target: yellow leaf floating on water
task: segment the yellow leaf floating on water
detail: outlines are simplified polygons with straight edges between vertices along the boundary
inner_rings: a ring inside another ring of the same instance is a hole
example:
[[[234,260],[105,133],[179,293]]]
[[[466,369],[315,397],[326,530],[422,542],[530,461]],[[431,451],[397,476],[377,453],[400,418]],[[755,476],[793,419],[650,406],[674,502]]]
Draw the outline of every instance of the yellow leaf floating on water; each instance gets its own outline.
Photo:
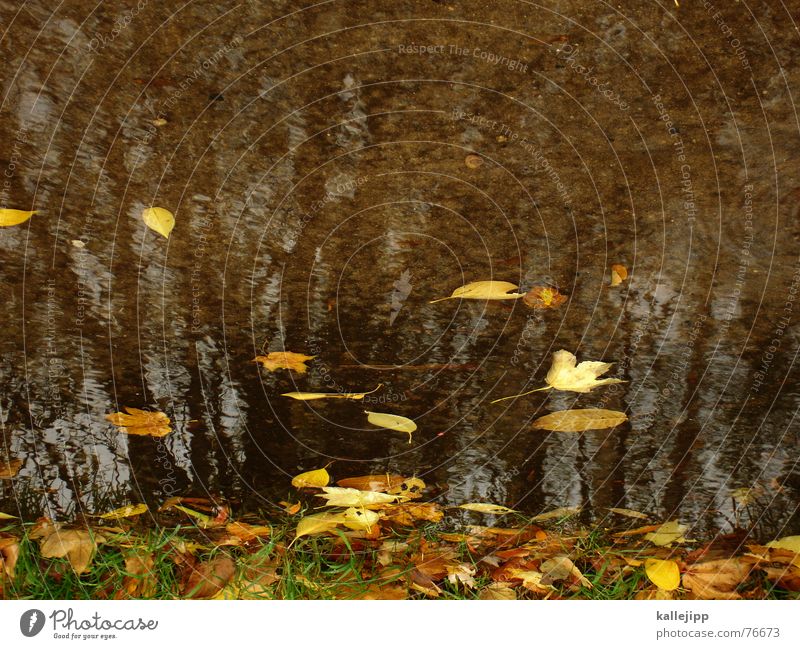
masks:
[[[322,399],[342,399],[361,400],[367,395],[375,392],[381,388],[383,384],[379,384],[376,388],[368,392],[338,393],[324,393],[302,392],[294,392],[284,393],[281,395],[292,399],[304,401]]]
[[[628,276],[628,272],[626,267],[620,264],[615,264],[611,266],[611,281],[610,286],[615,287],[622,283]]]
[[[143,210],[142,214],[142,218],[145,224],[148,227],[166,238],[168,238],[175,224],[174,215],[167,209],[159,207],[151,207]]]
[[[478,281],[469,283],[454,290],[450,296],[429,301],[429,303],[434,303],[450,299],[502,300],[523,298],[526,294],[518,293],[508,293],[519,288],[518,286],[509,282],[501,281]]]
[[[12,209],[0,209],[0,226],[5,227],[18,225],[30,219],[38,211],[32,211]]]
[[[664,523],[654,532],[648,533],[643,537],[647,540],[658,546],[666,546],[672,543],[682,543],[686,541],[682,534],[688,529],[688,526],[681,524],[677,520]]]
[[[632,518],[641,519],[648,519],[648,516],[640,512],[634,510],[623,508],[609,508],[609,511],[616,514]]]
[[[660,589],[667,591],[671,591],[677,589],[680,585],[681,578],[679,568],[676,562],[671,560],[663,560],[652,558],[648,558],[645,562],[645,570],[648,578]]]
[[[323,468],[302,473],[293,478],[291,484],[296,488],[318,488],[327,486],[330,481],[330,476],[325,467]]]
[[[412,419],[401,416],[387,413],[383,413],[364,411],[368,416],[368,421],[376,426],[393,430],[407,433],[409,437],[409,445],[412,441],[412,433],[417,430],[417,426]]]
[[[494,400],[490,403],[496,403],[503,400],[516,398],[539,391],[553,389],[586,393],[599,386],[626,382],[620,379],[612,378],[598,379],[598,377],[606,372],[611,368],[612,364],[598,361],[584,361],[576,365],[577,359],[575,355],[566,350],[559,350],[553,354],[553,360],[550,370],[545,378],[546,386],[515,395]]]
[[[316,357],[292,352],[271,352],[265,356],[261,355],[255,357],[254,362],[260,362],[265,369],[270,371],[274,371],[278,369],[286,369],[295,371],[301,374],[305,373],[308,369],[305,363]]]
[[[99,518],[106,520],[111,519],[117,519],[126,518],[139,515],[148,511],[148,505],[141,503],[140,504],[128,505],[100,515]]]
[[[171,432],[170,420],[163,412],[151,412],[129,407],[124,407],[127,414],[118,412],[106,415],[106,419],[116,425],[124,429],[128,434],[158,437],[163,437]]]
[[[766,544],[766,547],[787,550],[796,553],[800,553],[800,536],[786,536],[788,537],[783,537],[777,540],[773,540]]]
[[[367,508],[394,502],[401,498],[399,495],[394,495],[373,491],[361,491],[357,489],[342,487],[322,487],[324,493],[317,496],[327,499],[326,506],[357,507]]]
[[[533,427],[556,432],[583,432],[589,430],[598,430],[612,428],[628,420],[627,415],[623,412],[601,409],[588,408],[590,409],[575,409],[555,412],[539,418],[533,422]]]
[[[488,503],[468,503],[459,505],[459,508],[482,513],[499,515],[511,513],[515,513],[517,511],[504,506]]]

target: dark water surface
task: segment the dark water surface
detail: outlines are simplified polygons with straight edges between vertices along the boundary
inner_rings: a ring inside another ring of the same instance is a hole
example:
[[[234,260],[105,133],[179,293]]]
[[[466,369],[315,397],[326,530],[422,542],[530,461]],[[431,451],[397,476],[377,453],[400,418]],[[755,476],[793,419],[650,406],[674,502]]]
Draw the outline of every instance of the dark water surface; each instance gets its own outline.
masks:
[[[1,453],[24,464],[14,480],[0,480],[0,511],[65,516],[176,494],[223,494],[249,510],[292,495],[289,476],[330,462],[335,477],[389,471],[422,476],[443,502],[488,501],[532,511],[583,504],[587,521],[615,505],[680,519],[702,530],[731,528],[733,489],[757,486],[757,501],[740,520],[770,534],[798,533],[800,351],[800,126],[796,103],[800,78],[799,2],[687,2],[469,1],[192,2],[14,2],[2,1],[1,207],[41,210],[27,224],[0,229],[0,292],[4,306],[0,354]],[[489,400],[542,385],[553,352],[563,347],[585,360],[606,360],[626,383],[581,394],[553,390],[490,406]],[[471,280],[557,285],[570,300],[557,310],[531,311],[521,302],[430,301]],[[573,406],[626,410],[631,422],[616,429],[575,435],[532,430],[533,418]],[[103,419],[122,405],[164,410],[174,422],[174,433],[161,440],[129,437]],[[261,348],[316,354],[306,375],[264,371],[251,361]],[[366,391],[382,383],[378,402],[290,401],[282,391]],[[364,408],[412,417],[420,426],[410,446],[405,435],[368,426]],[[173,210],[177,224],[168,241],[144,227],[139,214],[150,204]],[[632,276],[619,287],[609,288],[609,265],[625,264]],[[464,163],[469,153],[483,157],[474,170]]]

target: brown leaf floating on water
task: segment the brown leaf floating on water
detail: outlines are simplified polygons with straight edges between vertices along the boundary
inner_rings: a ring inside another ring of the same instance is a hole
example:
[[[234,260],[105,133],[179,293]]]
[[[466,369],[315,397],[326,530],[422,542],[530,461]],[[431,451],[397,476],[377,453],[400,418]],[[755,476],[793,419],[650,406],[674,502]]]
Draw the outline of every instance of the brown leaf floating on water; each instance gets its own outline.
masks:
[[[168,435],[171,431],[170,420],[163,412],[151,412],[129,407],[124,407],[126,413],[118,412],[106,415],[106,419],[115,425],[121,427],[130,435],[136,435],[158,437],[162,437]]]
[[[546,286],[535,286],[528,291],[523,298],[523,302],[528,306],[535,309],[541,309],[556,308],[566,302],[567,297],[554,288]]]

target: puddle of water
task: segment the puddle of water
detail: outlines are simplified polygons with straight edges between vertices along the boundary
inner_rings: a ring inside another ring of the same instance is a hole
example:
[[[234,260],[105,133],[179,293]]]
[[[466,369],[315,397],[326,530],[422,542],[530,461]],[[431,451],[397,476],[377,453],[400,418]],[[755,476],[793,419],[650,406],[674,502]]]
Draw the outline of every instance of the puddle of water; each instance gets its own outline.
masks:
[[[422,476],[446,502],[489,501],[529,511],[584,504],[587,520],[616,505],[696,523],[699,529],[726,528],[735,517],[730,490],[757,485],[763,490],[748,519],[769,534],[797,532],[800,483],[797,461],[798,244],[797,119],[791,103],[798,67],[775,61],[798,57],[778,13],[752,19],[723,11],[726,29],[703,8],[619,12],[598,6],[571,17],[528,5],[491,8],[396,1],[380,15],[330,5],[298,11],[245,3],[230,11],[147,6],[132,16],[78,2],[52,15],[2,8],[8,31],[0,44],[7,67],[0,121],[3,142],[3,206],[41,209],[27,225],[0,229],[5,334],[0,341],[0,409],[4,454],[24,461],[17,479],[0,481],[0,510],[68,516],[141,500],[156,504],[171,494],[224,494],[244,508],[263,507],[290,494],[289,476],[330,462],[335,477],[386,471]],[[548,391],[491,406],[490,400],[541,385],[553,352],[563,347],[586,359],[612,361],[623,383],[584,394]],[[558,310],[535,312],[518,302],[429,301],[480,278],[557,286],[570,300]],[[572,407],[602,407],[629,412],[630,425],[579,435],[538,432],[529,425],[537,416]],[[103,419],[124,405],[164,410],[176,428],[166,439],[129,438]],[[251,359],[263,349],[315,354],[307,375],[262,372]],[[278,396],[286,391],[368,391],[381,382],[385,387],[367,400],[297,402]],[[368,425],[363,409],[391,412],[416,419],[415,440]],[[169,241],[144,228],[138,215],[149,204],[169,207],[178,221]],[[625,264],[632,276],[619,287],[609,288],[609,265]]]

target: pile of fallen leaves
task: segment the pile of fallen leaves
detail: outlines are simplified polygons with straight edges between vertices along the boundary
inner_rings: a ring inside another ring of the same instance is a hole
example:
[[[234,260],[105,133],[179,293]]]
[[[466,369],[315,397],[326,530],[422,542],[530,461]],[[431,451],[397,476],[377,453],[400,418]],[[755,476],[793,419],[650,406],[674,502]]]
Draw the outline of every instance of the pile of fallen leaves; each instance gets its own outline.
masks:
[[[569,524],[580,508],[561,508],[529,518],[505,506],[489,503],[466,503],[458,507],[474,516],[490,516],[494,525],[461,525],[456,529],[444,528],[445,506],[423,500],[425,484],[420,478],[387,474],[347,478],[330,487],[330,475],[324,467],[295,476],[298,502],[281,502],[282,509],[269,524],[233,519],[229,505],[203,498],[170,498],[154,513],[145,504],[131,505],[70,525],[43,519],[29,525],[9,525],[0,534],[0,596],[25,597],[25,575],[17,574],[22,552],[30,553],[24,565],[57,584],[70,576],[93,586],[92,597],[113,599],[164,597],[233,599],[276,598],[396,599],[448,597],[490,599],[546,598],[751,599],[792,595],[800,590],[800,537],[787,537],[763,545],[749,542],[743,531],[702,543],[685,538],[688,527],[676,521],[632,527],[648,516],[628,509],[610,510],[611,527],[589,530]],[[152,543],[153,521],[164,532],[156,543]]]

